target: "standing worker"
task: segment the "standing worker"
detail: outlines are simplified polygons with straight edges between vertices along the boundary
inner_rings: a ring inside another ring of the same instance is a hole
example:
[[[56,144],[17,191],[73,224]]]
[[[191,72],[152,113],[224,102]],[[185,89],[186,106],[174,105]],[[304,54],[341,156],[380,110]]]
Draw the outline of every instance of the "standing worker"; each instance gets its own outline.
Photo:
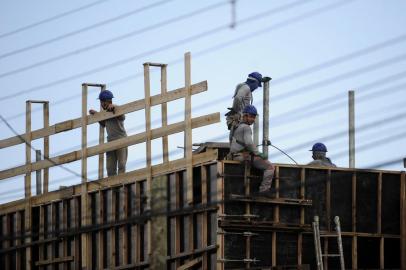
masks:
[[[230,136],[232,139],[230,147],[230,153],[233,159],[241,161],[248,160],[252,160],[252,166],[263,171],[264,171],[263,178],[259,188],[259,194],[269,196],[274,172],[274,167],[270,161],[268,161],[266,156],[259,152],[253,142],[252,135],[252,131],[250,126],[254,123],[257,115],[257,109],[252,105],[248,105],[243,109],[242,114],[243,112],[242,120],[235,128],[235,129],[230,132]]]
[[[228,108],[230,111],[225,114],[226,118],[227,128],[231,131],[237,126],[241,119],[243,109],[248,105],[252,105],[253,101],[252,92],[256,90],[258,87],[262,87],[263,77],[259,72],[253,72],[248,75],[247,80],[243,83],[238,84],[236,87],[233,98],[233,104],[231,108]],[[230,144],[231,142],[231,136],[230,139]]]
[[[308,163],[308,165],[324,167],[336,167],[336,165],[332,163],[331,159],[327,157],[326,156],[327,148],[323,143],[319,143],[319,142],[314,144],[311,150],[308,150],[313,152],[312,157],[314,159],[312,162]]]
[[[123,148],[107,152],[106,153],[106,162],[107,172],[108,176],[112,176],[126,172],[126,165],[128,153],[128,147]],[[122,138],[127,137],[127,134],[124,125],[125,116],[124,114],[105,120],[99,122],[102,126],[106,128],[107,132],[107,140],[108,142]],[[104,90],[99,93],[99,98],[101,106],[104,110],[115,113],[116,104],[112,104],[113,94],[110,90]],[[90,108],[89,113],[92,115],[98,112]]]

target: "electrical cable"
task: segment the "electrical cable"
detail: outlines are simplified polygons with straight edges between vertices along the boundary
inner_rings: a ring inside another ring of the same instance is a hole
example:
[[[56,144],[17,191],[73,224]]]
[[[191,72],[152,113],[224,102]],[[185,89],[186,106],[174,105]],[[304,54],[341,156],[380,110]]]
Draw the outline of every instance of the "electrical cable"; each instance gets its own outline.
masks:
[[[108,1],[109,0],[99,0],[80,7],[76,8],[48,18],[39,21],[16,29],[2,34],[0,34],[0,39],[9,36],[13,35],[38,26],[67,16],[90,8]]]

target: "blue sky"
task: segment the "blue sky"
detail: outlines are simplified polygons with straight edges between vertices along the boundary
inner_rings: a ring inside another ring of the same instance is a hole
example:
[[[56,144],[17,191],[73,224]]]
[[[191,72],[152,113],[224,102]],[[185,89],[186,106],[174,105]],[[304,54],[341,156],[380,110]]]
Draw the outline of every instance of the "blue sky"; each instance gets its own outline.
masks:
[[[169,1],[1,1],[0,6],[0,76],[2,105],[0,112],[19,133],[25,132],[25,101],[29,99],[50,100],[50,125],[81,116],[81,86],[83,82],[106,83],[116,96],[115,103],[120,104],[143,98],[142,62],[168,63],[168,90],[184,86],[183,54],[189,50],[192,55],[192,83],[208,80],[209,90],[192,98],[192,116],[221,112],[222,123],[194,130],[193,143],[217,140],[225,141],[227,136],[223,114],[232,101],[232,95],[236,84],[245,80],[248,73],[258,71],[273,78],[270,87],[270,135],[272,143],[285,150],[299,163],[304,164],[312,160],[309,150],[314,142],[323,141],[329,149],[328,154],[339,167],[348,167],[348,117],[347,96],[350,89],[356,90],[356,168],[378,167],[390,170],[403,170],[402,158],[406,147],[405,131],[406,63],[405,1],[370,1],[366,0],[344,1],[260,1],[236,0],[236,27],[231,28],[231,7],[229,1],[214,0],[206,1],[173,0]],[[80,149],[80,129],[51,136],[51,156]],[[25,163],[24,144],[0,150],[1,171]],[[0,183],[1,189],[0,202],[23,197],[23,177],[19,176]],[[80,178],[60,168],[51,168],[50,173],[50,188],[78,183]],[[128,171],[145,166],[145,144],[130,147]],[[144,111],[128,114],[125,125],[129,134],[143,132]],[[183,135],[178,134],[170,137],[171,160],[182,156]],[[181,121],[184,100],[168,104],[170,123]],[[270,161],[278,163],[292,163],[287,157],[270,148]],[[159,92],[159,72],[151,72],[152,95]],[[91,125],[89,129],[88,140],[91,146],[98,137],[98,125]],[[37,109],[33,114],[33,129],[42,128],[42,113]],[[89,108],[98,108],[97,89],[92,89],[89,94]],[[98,157],[89,158],[89,178],[94,179]],[[15,135],[1,122],[0,140]],[[258,89],[254,94],[254,102],[262,110],[262,90]],[[159,157],[161,153],[159,141],[153,141],[153,152]],[[80,173],[80,161],[65,166]],[[160,108],[152,107],[153,118],[159,122]],[[42,149],[42,139],[32,142],[35,148]],[[38,22],[54,17],[54,19],[32,26]],[[161,159],[157,158],[153,164],[161,163]],[[18,31],[27,25],[31,27]]]

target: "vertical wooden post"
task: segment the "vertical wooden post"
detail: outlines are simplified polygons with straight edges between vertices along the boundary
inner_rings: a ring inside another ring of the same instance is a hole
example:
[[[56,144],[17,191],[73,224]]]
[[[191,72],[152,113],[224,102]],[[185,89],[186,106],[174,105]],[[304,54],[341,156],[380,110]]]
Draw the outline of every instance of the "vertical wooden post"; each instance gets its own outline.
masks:
[[[104,229],[103,231],[102,229],[98,231],[98,265],[99,269],[104,269],[105,265],[104,264]],[[99,199],[98,203],[99,205],[99,210],[97,218],[97,223],[99,224],[103,224],[104,220],[104,213],[105,215],[104,208],[104,204],[103,191],[99,189],[98,193]]]
[[[68,229],[68,200],[63,200],[62,203],[63,214],[62,215],[62,229],[63,231],[67,231]],[[68,255],[68,244],[69,238],[64,238],[63,241],[63,257],[67,257]],[[68,269],[68,265],[69,264],[65,263],[63,265],[63,270],[67,270]]]
[[[25,150],[26,148],[26,163],[29,167],[31,163],[31,103],[30,101],[26,101],[26,133],[25,137],[26,145]],[[31,196],[31,172],[28,172],[25,176],[25,197],[27,198]],[[30,169],[29,171],[31,171],[31,168]]]
[[[46,101],[43,105],[43,122],[44,128],[48,128],[49,126],[49,102]],[[45,168],[44,170],[43,177],[43,187],[42,191],[43,193],[47,193],[48,192],[49,182],[49,168]],[[44,143],[43,150],[44,160],[47,160],[49,157],[49,136],[45,136],[44,139]]]
[[[98,157],[98,179],[102,179],[103,178],[104,170],[104,153],[100,153]],[[104,126],[100,125],[99,126],[99,145],[103,144],[104,142]],[[102,85],[101,87],[101,91],[107,90],[106,89],[106,85]],[[101,105],[100,106],[100,112],[103,109]]]
[[[151,190],[152,180],[151,171],[152,161],[151,157],[152,153],[151,146],[151,111],[150,88],[150,81],[149,64],[144,62],[144,81],[145,103],[145,113],[146,135],[146,166],[148,171],[146,192],[148,200],[148,207],[150,210],[151,202]],[[151,255],[151,243],[152,237],[151,222],[149,221],[147,222],[148,234],[148,257],[152,256]]]
[[[384,270],[384,239],[381,234],[382,234],[382,229],[381,231],[382,225],[382,219],[381,215],[382,211],[381,212],[382,206],[382,173],[381,171],[378,175],[377,195],[377,232],[380,236],[380,268]]]
[[[81,226],[84,227],[88,226],[90,224],[90,220],[89,201],[87,189],[87,89],[87,84],[82,84],[82,124],[81,155],[82,153],[81,162],[81,169],[82,183],[86,183],[81,187],[81,218],[82,222]],[[81,243],[82,269],[91,269],[91,257],[90,234],[88,233],[81,233]]]
[[[355,119],[354,98],[354,91],[352,90],[348,92],[348,96],[349,100],[348,99],[349,109],[349,168],[355,168]]]
[[[24,214],[25,212],[25,224],[24,222],[25,228],[25,234],[27,235],[31,235],[32,233],[31,227],[32,223],[31,218],[31,199],[28,199],[25,204],[25,209]],[[29,245],[26,247],[26,265],[25,269],[27,270],[31,270],[32,264],[32,250],[30,245],[29,244],[31,243],[31,238],[32,237],[28,236],[24,238],[26,239],[25,243]]]
[[[207,170],[206,168],[203,164],[201,167],[201,174],[202,194],[202,204],[203,206],[207,206],[208,201],[207,200],[207,180],[208,182],[207,175]],[[206,248],[208,243],[208,231],[207,233],[208,227],[208,223],[207,225],[208,219],[208,212],[204,211],[202,215],[203,215],[202,220],[202,248]],[[208,257],[207,252],[204,252],[202,258],[202,269],[207,269],[208,267]]]
[[[326,223],[327,229],[330,233],[331,229],[331,180],[331,170],[328,170],[327,174],[326,185],[326,217],[325,221]],[[324,238],[324,243],[323,252],[324,254],[328,254],[328,244],[329,240],[328,238]],[[323,257],[324,269],[328,270],[328,261],[329,263],[328,257]]]
[[[82,129],[81,138],[81,169],[82,183],[88,182],[87,181],[87,86],[86,84],[82,84],[82,115],[81,122],[82,126],[81,131]]]
[[[272,256],[271,254],[272,260],[272,267],[275,267],[277,264],[277,235],[275,231],[273,231],[272,234]],[[279,166],[276,166],[275,169],[275,184],[276,194],[276,198],[279,198]],[[279,205],[275,205],[274,210],[274,214],[273,219],[274,217],[274,223],[277,224],[279,223]]]
[[[116,266],[116,237],[115,230],[116,232],[116,227],[112,226],[109,230],[111,243],[110,241],[110,254],[106,255],[110,257],[110,266],[109,264],[110,269],[114,269]],[[116,191],[113,187],[108,194],[109,194],[110,198],[110,205],[107,207],[110,207],[111,217],[110,215],[109,222],[115,223],[116,213]]]
[[[188,206],[193,206],[193,183],[192,148],[192,138],[191,115],[191,56],[190,52],[186,52],[184,57],[185,63],[185,87],[186,91],[185,100],[185,134],[184,132],[185,140],[185,149],[186,165],[187,187],[187,200]],[[189,234],[189,248],[192,252],[194,248],[193,245],[194,242],[193,237],[193,230],[194,226],[193,219],[193,214],[191,214],[190,217],[189,227],[190,225]]]
[[[403,170],[401,173],[401,178],[400,199],[400,208],[401,214],[400,212],[401,226],[401,251],[400,249],[401,255],[401,268],[402,270],[406,270],[406,255],[405,257],[406,251],[406,178],[405,173]]]
[[[357,258],[357,245],[356,226],[356,186],[357,188],[356,181],[356,172],[353,172],[352,177],[352,230],[354,234],[353,236],[352,243],[352,269],[358,269]]]
[[[250,196],[250,172],[251,170],[250,161],[245,161],[244,168],[244,182],[245,196]],[[251,246],[251,237],[247,236],[245,240],[245,258],[250,260],[251,256],[250,248]],[[246,202],[245,205],[245,214],[249,216],[251,213],[251,207],[250,202]],[[246,265],[246,269],[249,269],[251,266],[250,262],[246,262],[245,265]],[[251,221],[250,217],[246,220]]]
[[[41,170],[37,170],[36,173],[36,194],[38,195],[42,194],[42,183]],[[37,162],[41,160],[41,150],[35,150],[36,156],[36,162]]]
[[[302,168],[301,170],[300,183],[300,199],[305,199],[305,168]],[[299,266],[302,265],[302,251],[303,237],[303,233],[299,232],[298,237],[298,247],[297,251],[298,255],[298,264]],[[304,226],[305,222],[305,211],[304,206],[301,206],[300,209],[300,225],[303,226]]]
[[[17,236],[22,236],[22,229],[21,225],[22,217],[21,211],[17,211],[15,214],[15,235]],[[21,250],[19,249],[16,250],[16,255],[15,260],[16,270],[20,270],[22,265],[21,258]],[[15,246],[17,246],[21,245],[21,239],[23,238],[19,238],[17,237],[15,240]]]
[[[129,227],[127,224],[122,226],[120,230],[121,232],[122,238],[123,254],[122,261],[124,265],[129,264],[128,257],[128,231]],[[127,220],[129,217],[129,209],[128,205],[129,197],[129,186],[123,186],[122,191],[123,189],[122,204],[122,210],[123,210],[121,214],[122,219]]]
[[[167,66],[166,64],[161,66],[161,95],[163,95],[164,96],[167,92]],[[169,162],[168,143],[168,136],[166,135],[162,137],[163,157],[163,163],[165,163]],[[161,105],[161,109],[162,127],[166,127],[168,122],[167,115],[167,103],[162,103]]]
[[[177,255],[181,253],[181,221],[182,217],[178,215],[175,218],[175,254]],[[175,178],[176,198],[176,203],[175,201],[176,206],[176,210],[180,210],[182,206],[181,204],[181,200],[180,196],[182,193],[180,187],[181,184],[179,172],[175,172]],[[180,265],[180,260],[176,258],[175,265],[177,269]]]
[[[152,255],[150,258],[150,269],[167,269],[166,261],[167,253],[167,216],[164,214],[167,210],[167,177],[168,176],[164,175],[159,177],[154,178],[152,182],[151,199],[151,212],[156,214],[151,217],[151,227],[153,232],[152,237],[151,245]]]
[[[218,215],[223,215],[224,213],[224,200],[225,196],[224,191],[224,178],[223,178],[219,176],[216,183],[217,183],[216,194],[212,194],[215,201],[219,202],[218,207],[218,212],[217,210]],[[223,259],[225,256],[225,245],[224,234],[217,233],[216,244],[218,245],[217,252],[217,265],[216,269],[220,270],[224,270],[224,263],[223,263],[218,259]],[[220,162],[217,162],[217,171],[218,175],[222,175],[224,172],[224,163]],[[211,224],[211,226],[216,226],[216,224]]]

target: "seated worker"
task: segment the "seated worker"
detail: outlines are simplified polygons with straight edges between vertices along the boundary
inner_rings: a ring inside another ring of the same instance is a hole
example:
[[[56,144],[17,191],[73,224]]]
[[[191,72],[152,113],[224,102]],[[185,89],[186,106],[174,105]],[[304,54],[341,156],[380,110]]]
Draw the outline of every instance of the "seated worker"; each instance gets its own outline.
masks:
[[[310,151],[312,151],[313,152],[312,157],[314,160],[311,162],[307,164],[313,166],[328,167],[335,167],[337,166],[331,162],[330,158],[326,157],[327,148],[326,147],[323,143],[315,143]]]
[[[107,172],[108,176],[113,176],[118,174],[125,173],[126,169],[126,165],[128,153],[128,147],[123,147],[125,148],[117,149],[112,151],[106,152],[106,164]],[[119,116],[105,120],[99,122],[100,125],[106,128],[107,132],[107,140],[108,142],[122,138],[127,137],[127,134],[124,125],[125,115],[117,115]],[[109,90],[104,90],[100,92],[99,96],[101,107],[106,111],[110,111],[115,113],[115,109],[116,105],[112,103],[113,95]],[[88,114],[94,115],[97,111],[90,109]]]
[[[252,166],[263,171],[264,170],[263,179],[259,188],[259,195],[271,195],[270,191],[274,172],[274,168],[270,161],[268,161],[266,156],[259,152],[253,142],[252,135],[252,131],[250,126],[254,123],[257,115],[257,109],[252,105],[247,105],[243,110],[242,120],[237,126],[234,130],[231,130],[230,138],[232,138],[230,148],[230,152],[234,160],[244,161],[245,160],[252,160]]]

